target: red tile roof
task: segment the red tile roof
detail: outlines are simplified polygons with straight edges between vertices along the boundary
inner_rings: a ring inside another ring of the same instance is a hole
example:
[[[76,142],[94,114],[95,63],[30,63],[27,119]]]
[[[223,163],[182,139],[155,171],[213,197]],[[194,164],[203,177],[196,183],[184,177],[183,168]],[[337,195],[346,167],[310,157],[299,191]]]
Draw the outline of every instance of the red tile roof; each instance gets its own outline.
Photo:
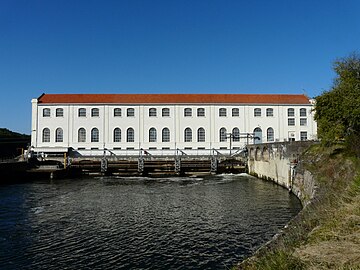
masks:
[[[309,104],[309,98],[304,95],[276,94],[44,94],[38,98],[38,102],[46,104]]]

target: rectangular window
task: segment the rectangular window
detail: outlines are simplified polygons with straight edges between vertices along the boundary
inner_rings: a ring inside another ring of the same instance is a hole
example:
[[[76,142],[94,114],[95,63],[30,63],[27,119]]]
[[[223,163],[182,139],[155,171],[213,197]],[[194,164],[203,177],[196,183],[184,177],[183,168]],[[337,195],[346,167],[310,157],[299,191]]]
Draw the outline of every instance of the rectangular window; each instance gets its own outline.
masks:
[[[288,126],[295,126],[295,118],[288,118]]]
[[[198,108],[197,111],[197,116],[200,117],[205,117],[205,109],[203,108]]]
[[[191,117],[192,115],[192,109],[190,108],[185,108],[184,111],[184,116],[187,117]]]
[[[219,117],[226,117],[227,115],[227,113],[226,108],[220,108],[219,111]]]
[[[99,117],[99,109],[97,108],[93,108],[91,111],[91,116],[94,117]]]
[[[268,117],[272,117],[273,115],[273,109],[271,108],[267,108],[266,111],[266,116]]]
[[[63,117],[63,109],[61,108],[57,108],[56,111],[56,117]]]
[[[121,109],[122,108],[115,108],[114,111],[114,117],[121,117],[122,114]]]
[[[255,108],[254,111],[254,117],[261,117],[261,108]]]
[[[292,117],[295,116],[295,110],[293,108],[289,108],[288,111],[288,117]]]
[[[78,116],[81,117],[86,117],[86,109],[84,108],[80,108],[78,111]]]
[[[302,117],[306,117],[306,108],[301,108],[300,111],[300,116]]]
[[[135,110],[132,108],[128,108],[127,111],[127,117],[134,117],[135,115]]]
[[[50,109],[48,108],[44,108],[43,111],[43,117],[50,117]]]
[[[162,117],[170,117],[170,109],[168,108],[163,108],[162,111]]]
[[[239,117],[239,109],[237,108],[233,108],[232,111],[232,117]]]
[[[157,116],[157,112],[156,108],[150,108],[149,111],[149,117],[156,117]]]
[[[300,140],[302,141],[306,141],[307,139],[307,132],[300,132]]]
[[[300,126],[307,126],[307,118],[300,118]]]

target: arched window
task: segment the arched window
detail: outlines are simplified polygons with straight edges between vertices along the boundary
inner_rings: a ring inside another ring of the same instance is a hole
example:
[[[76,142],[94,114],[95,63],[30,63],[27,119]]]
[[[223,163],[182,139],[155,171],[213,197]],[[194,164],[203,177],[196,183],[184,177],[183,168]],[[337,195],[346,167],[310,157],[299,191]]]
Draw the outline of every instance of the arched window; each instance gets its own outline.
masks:
[[[226,128],[221,128],[219,132],[220,143],[221,142],[226,142],[226,137],[227,133],[226,135],[227,131]]]
[[[48,128],[44,128],[42,132],[42,142],[50,142],[50,129]]]
[[[86,117],[86,109],[84,108],[79,108],[78,111],[78,116],[81,117]]]
[[[187,117],[191,117],[192,115],[192,109],[190,108],[185,108],[184,111],[184,116]]]
[[[267,130],[267,141],[270,142],[274,141],[274,132],[273,128],[269,127]]]
[[[239,128],[235,127],[234,129],[233,127],[232,134],[233,137],[232,138],[233,142],[239,142],[240,140],[240,133]]]
[[[149,142],[156,142],[157,140],[157,130],[154,128],[150,128],[149,131]]]
[[[233,108],[232,111],[232,117],[239,117],[239,108]]]
[[[294,108],[288,108],[288,116],[290,117],[295,116],[295,112]]]
[[[84,128],[80,128],[78,131],[78,142],[86,142],[86,130]]]
[[[197,141],[200,142],[205,142],[205,129],[203,128],[199,128],[197,131]]]
[[[114,130],[113,141],[116,142],[121,142],[121,129],[119,128],[115,128]]]
[[[162,142],[170,142],[170,130],[167,128],[163,128],[162,131]]]
[[[127,142],[134,142],[134,129],[132,128],[128,128],[127,131]]]
[[[273,109],[271,108],[267,108],[266,111],[266,116],[268,117],[272,117],[273,115]]]
[[[162,111],[162,117],[169,117],[170,116],[170,112],[169,108],[163,108]]]
[[[57,128],[55,134],[56,132],[55,136],[56,134],[55,138],[55,142],[63,142],[63,132],[62,128]]]
[[[56,117],[63,117],[63,109],[61,108],[57,108],[56,111]]]
[[[262,132],[261,128],[258,127],[254,129],[254,142],[255,144],[262,143]]]
[[[307,116],[306,113],[306,108],[300,108],[300,116],[302,117],[306,117]]]
[[[127,117],[134,117],[135,116],[135,112],[134,108],[128,108],[127,111]]]
[[[261,117],[261,108],[255,108],[254,111],[254,117]]]
[[[149,111],[149,117],[156,117],[157,116],[157,112],[156,108],[150,108]]]
[[[115,108],[114,111],[114,117],[121,117],[122,115],[122,113],[121,108]]]
[[[91,116],[94,117],[99,117],[99,109],[98,108],[94,108],[92,109],[91,110]]]
[[[99,130],[97,128],[93,128],[91,131],[91,142],[99,142]]]
[[[197,111],[197,116],[200,117],[205,117],[205,109],[203,108],[198,108]]]
[[[186,128],[184,131],[184,141],[187,142],[192,142],[192,132],[191,128]]]
[[[48,108],[44,108],[43,111],[43,117],[50,117],[50,109]]]
[[[226,117],[227,115],[227,113],[226,108],[220,108],[219,111],[219,116],[222,117]]]

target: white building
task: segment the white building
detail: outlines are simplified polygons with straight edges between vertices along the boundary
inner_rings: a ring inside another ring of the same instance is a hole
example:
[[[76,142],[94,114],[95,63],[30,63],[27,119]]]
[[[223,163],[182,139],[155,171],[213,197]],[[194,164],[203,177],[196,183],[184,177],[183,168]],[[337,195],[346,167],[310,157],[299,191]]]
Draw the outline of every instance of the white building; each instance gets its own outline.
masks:
[[[168,149],[180,149],[184,151],[210,149],[218,149],[225,151],[242,148],[247,142],[252,143],[297,140],[311,140],[316,139],[317,129],[314,119],[313,102],[304,95],[226,94],[43,94],[38,98],[32,100],[32,125],[31,142],[36,151],[49,152],[71,147],[81,153],[96,153],[105,148],[117,153],[139,149],[145,149],[149,151],[164,151]],[[254,135],[258,139],[248,138],[246,134]]]

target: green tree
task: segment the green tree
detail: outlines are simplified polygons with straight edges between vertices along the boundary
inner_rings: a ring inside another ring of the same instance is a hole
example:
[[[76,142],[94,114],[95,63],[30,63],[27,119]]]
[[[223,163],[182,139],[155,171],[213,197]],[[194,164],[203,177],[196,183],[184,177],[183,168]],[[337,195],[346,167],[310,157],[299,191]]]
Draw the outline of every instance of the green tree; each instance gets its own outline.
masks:
[[[332,88],[316,98],[315,115],[318,125],[318,135],[324,144],[329,144],[343,140],[351,146],[356,148],[360,153],[360,56],[354,53],[349,56],[335,61],[333,67],[337,75],[334,81]]]

